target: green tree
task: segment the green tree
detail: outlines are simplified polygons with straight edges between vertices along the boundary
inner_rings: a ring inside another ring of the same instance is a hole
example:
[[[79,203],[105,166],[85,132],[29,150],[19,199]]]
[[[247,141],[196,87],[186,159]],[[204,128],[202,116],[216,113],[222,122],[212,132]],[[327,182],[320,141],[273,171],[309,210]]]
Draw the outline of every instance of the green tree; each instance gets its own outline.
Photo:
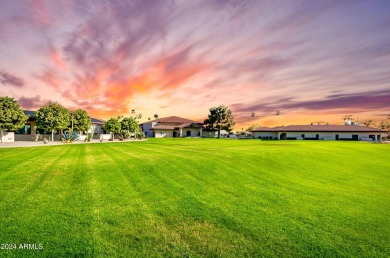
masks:
[[[257,124],[253,124],[249,126],[246,130],[247,131],[251,131],[259,127],[259,125]]]
[[[12,131],[17,130],[23,127],[28,118],[28,116],[24,114],[24,113],[20,106],[16,100],[7,96],[3,97],[0,97],[0,124],[1,136],[1,140],[2,144],[4,142],[3,135],[3,131],[4,129]]]
[[[220,138],[220,131],[223,130],[227,130],[229,133],[234,125],[234,124],[231,110],[227,107],[223,105],[219,105],[221,106],[210,108],[208,117],[204,122],[206,129],[206,131],[218,131],[218,138]]]
[[[140,131],[140,128],[138,123],[137,118],[129,117],[125,117],[127,118],[123,118],[121,122],[121,131],[126,131],[133,132],[134,134],[139,131]]]
[[[390,115],[388,115],[386,120],[382,120],[380,124],[379,123],[379,128],[387,135],[386,139],[389,139],[390,137]]]
[[[342,116],[342,120],[346,121],[345,120],[351,121],[355,120],[354,119],[353,115],[349,114],[351,115],[344,115]]]
[[[90,116],[88,114],[85,110],[81,109],[78,109],[72,113],[72,119],[73,127],[75,131],[84,131],[86,132],[90,130],[91,125],[92,125]]]
[[[104,128],[105,130],[110,132],[113,133],[112,135],[112,139],[114,139],[114,135],[116,133],[120,133],[121,131],[121,125],[120,121],[116,118],[111,118],[105,123]]]
[[[376,125],[375,121],[371,119],[370,119],[363,121],[362,124],[367,127],[375,127]]]
[[[37,111],[35,113],[37,128],[43,129],[47,131],[51,131],[52,137],[51,137],[54,142],[54,131],[59,129],[60,133],[64,129],[69,128],[71,118],[71,114],[70,110],[56,102],[50,102],[50,103],[42,107]]]

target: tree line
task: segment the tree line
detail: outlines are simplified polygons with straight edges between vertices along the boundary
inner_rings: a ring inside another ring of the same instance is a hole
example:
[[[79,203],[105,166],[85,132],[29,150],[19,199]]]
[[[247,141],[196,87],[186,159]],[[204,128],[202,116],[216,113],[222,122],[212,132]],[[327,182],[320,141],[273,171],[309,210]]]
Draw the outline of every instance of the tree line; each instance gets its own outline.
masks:
[[[54,141],[54,135],[55,131],[59,131],[60,135],[68,141],[72,141],[72,136],[74,132],[88,132],[92,125],[90,116],[85,110],[79,109],[72,111],[56,102],[51,102],[46,105],[38,109],[34,114],[37,128],[51,133],[51,140]],[[13,98],[6,96],[0,98],[0,127],[2,140],[4,130],[15,131],[23,128],[29,116],[25,114],[17,101]],[[139,120],[143,117],[140,114],[136,116],[124,117],[122,116],[110,118],[105,122],[104,129],[112,133],[113,140],[116,133],[119,134],[119,139],[129,138],[131,136],[138,138],[143,138],[144,136],[139,125]],[[220,138],[220,130],[231,131],[234,124],[231,110],[223,105],[210,108],[208,118],[204,121],[205,131],[217,131]],[[159,115],[156,114],[153,116],[157,119]],[[63,134],[64,131],[68,131],[66,135]],[[133,115],[136,112],[132,110]]]
[[[54,141],[54,135],[55,131],[59,131],[60,137],[63,141],[70,142],[78,138],[76,132],[88,132],[91,128],[92,125],[91,118],[85,110],[79,109],[72,111],[56,102],[49,102],[48,104],[38,109],[34,114],[36,121],[36,125],[37,129],[41,129],[47,132],[51,132],[51,140]],[[23,110],[15,99],[6,96],[4,97],[0,97],[0,121],[1,139],[3,139],[4,130],[15,131],[24,127],[29,117],[28,115],[24,114]],[[139,115],[134,117],[123,117],[111,118],[105,123],[104,128],[105,130],[113,133],[113,139],[115,133],[120,134],[118,138],[122,139],[129,138],[132,134],[136,137],[140,138],[144,137],[140,128],[138,119],[143,117]]]
[[[51,102],[46,105],[38,109],[34,114],[36,121],[36,125],[38,129],[43,129],[44,131],[51,132],[51,138],[54,142],[54,132],[58,130],[61,136],[64,130],[67,130],[71,132],[76,131],[83,131],[87,132],[90,128],[92,124],[91,119],[86,111],[82,109],[78,109],[73,112],[56,102]],[[0,97],[0,126],[2,137],[3,137],[3,130],[14,131],[23,128],[29,116],[25,114],[15,99],[6,96],[4,97]]]
[[[79,109],[72,111],[56,102],[51,102],[40,108],[34,113],[36,120],[37,128],[50,132],[52,141],[54,140],[54,132],[58,130],[61,136],[64,130],[68,130],[68,136],[75,132],[86,132],[90,130],[92,124],[91,119],[87,112],[83,109]],[[24,127],[25,123],[28,119],[15,99],[6,96],[0,98],[0,122],[1,136],[3,140],[3,130],[14,131]],[[112,140],[118,134],[120,140],[133,136],[137,138],[143,138],[144,136],[140,127],[139,122],[143,115],[139,114],[134,116],[126,117],[121,116],[110,118],[105,122],[104,129],[112,133]],[[218,132],[218,138],[222,129],[230,132],[235,124],[233,120],[232,112],[226,105],[220,105],[209,109],[208,118],[204,120],[204,125],[205,131],[211,131]],[[390,131],[390,115],[388,115],[386,120],[382,120],[378,125],[371,119],[362,122],[363,126],[375,127],[380,129],[389,135]],[[344,115],[343,120],[353,121],[354,119],[352,115]],[[155,114],[154,117],[157,119],[159,115]],[[135,114],[135,110],[132,110],[131,114]]]

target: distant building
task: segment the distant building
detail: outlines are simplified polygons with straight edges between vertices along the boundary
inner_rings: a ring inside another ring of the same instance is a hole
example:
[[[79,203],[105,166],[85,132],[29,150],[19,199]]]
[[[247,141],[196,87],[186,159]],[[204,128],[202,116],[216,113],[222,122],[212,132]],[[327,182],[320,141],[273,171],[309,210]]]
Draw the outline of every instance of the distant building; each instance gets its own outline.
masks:
[[[259,139],[300,140],[351,140],[355,141],[362,140],[381,141],[381,129],[354,125],[291,125],[289,126],[284,126],[269,128],[271,127],[260,127],[251,131],[254,138]]]
[[[92,118],[91,117],[91,122],[92,124],[90,130],[86,133],[100,134],[104,134],[105,132],[105,130],[103,128],[105,121],[100,119]]]
[[[202,133],[203,123],[175,116],[168,116],[170,117],[165,117],[141,123],[140,125],[145,136],[148,137],[162,138],[171,137],[202,137]]]

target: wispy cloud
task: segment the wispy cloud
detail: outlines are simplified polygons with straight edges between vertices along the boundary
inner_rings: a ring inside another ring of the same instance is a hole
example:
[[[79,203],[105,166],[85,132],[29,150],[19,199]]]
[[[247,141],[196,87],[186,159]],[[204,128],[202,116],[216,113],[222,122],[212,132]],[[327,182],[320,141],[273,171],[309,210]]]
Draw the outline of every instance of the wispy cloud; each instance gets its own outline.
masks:
[[[271,115],[278,110],[287,110],[299,115],[306,115],[310,110],[332,114],[346,110],[354,110],[358,112],[373,112],[389,108],[389,95],[382,89],[388,89],[390,84],[389,69],[390,52],[389,19],[390,4],[385,1],[372,3],[361,1],[289,1],[285,2],[241,0],[179,1],[170,0],[63,1],[32,0],[27,2],[9,1],[0,8],[0,35],[5,37],[0,39],[0,61],[6,70],[0,70],[1,91],[19,98],[25,107],[33,107],[47,99],[52,98],[71,107],[75,106],[87,109],[93,116],[105,118],[129,113],[132,108],[153,114],[180,115],[199,118],[207,115],[208,107],[222,103],[231,107],[238,123],[254,122],[250,112],[265,116]],[[5,71],[17,71],[18,76]]]
[[[315,110],[325,110],[329,111],[334,110],[341,110],[350,112],[357,111],[376,111],[381,109],[385,110],[390,107],[383,104],[390,103],[390,92],[387,90],[379,90],[372,92],[367,92],[348,94],[335,94],[325,97],[324,99],[300,101],[292,97],[278,98],[270,100],[259,100],[260,103],[237,103],[232,106],[233,111],[239,114],[245,113],[249,115],[252,112],[257,112],[261,114],[269,114],[277,112],[275,111],[290,112],[300,110],[310,111]]]
[[[40,95],[36,95],[35,97],[25,97],[23,96],[18,99],[18,101],[22,108],[25,109],[35,110],[38,109],[49,102],[49,100],[42,99]]]
[[[0,83],[3,85],[7,86],[11,86],[21,88],[25,86],[23,79],[11,74],[6,72],[2,70],[0,70]]]

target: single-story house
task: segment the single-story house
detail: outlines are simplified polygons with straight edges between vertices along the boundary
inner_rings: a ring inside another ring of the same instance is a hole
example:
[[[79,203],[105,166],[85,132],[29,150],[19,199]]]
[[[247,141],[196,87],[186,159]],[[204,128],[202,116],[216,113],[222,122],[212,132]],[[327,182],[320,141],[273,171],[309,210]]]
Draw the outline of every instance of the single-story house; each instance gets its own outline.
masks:
[[[260,127],[251,131],[254,139],[278,139],[282,140],[286,139],[297,140],[356,140],[354,141],[362,140],[381,141],[381,131],[380,129],[362,126],[350,125],[290,125],[288,126],[282,126],[270,128],[271,127]]]
[[[34,111],[27,110],[23,110],[25,114],[29,116],[28,120],[26,122],[24,127],[15,132],[15,141],[32,141],[41,140],[44,138],[50,139],[48,138],[51,137],[51,132],[47,132],[42,129],[38,129],[36,125],[36,121]],[[91,118],[92,125],[88,133],[100,134],[104,133],[102,126],[104,125],[104,121],[96,118]],[[54,136],[54,140],[60,140],[60,136],[58,132],[55,132]]]
[[[162,138],[169,137],[202,137],[202,133],[203,123],[175,116],[168,116],[170,117],[165,117],[141,123],[140,125],[145,136],[148,137]]]
[[[97,137],[101,134],[105,134],[106,133],[103,127],[105,123],[105,121],[100,119],[92,118],[91,117],[91,122],[92,124],[90,130],[86,133],[93,133],[93,135]]]

